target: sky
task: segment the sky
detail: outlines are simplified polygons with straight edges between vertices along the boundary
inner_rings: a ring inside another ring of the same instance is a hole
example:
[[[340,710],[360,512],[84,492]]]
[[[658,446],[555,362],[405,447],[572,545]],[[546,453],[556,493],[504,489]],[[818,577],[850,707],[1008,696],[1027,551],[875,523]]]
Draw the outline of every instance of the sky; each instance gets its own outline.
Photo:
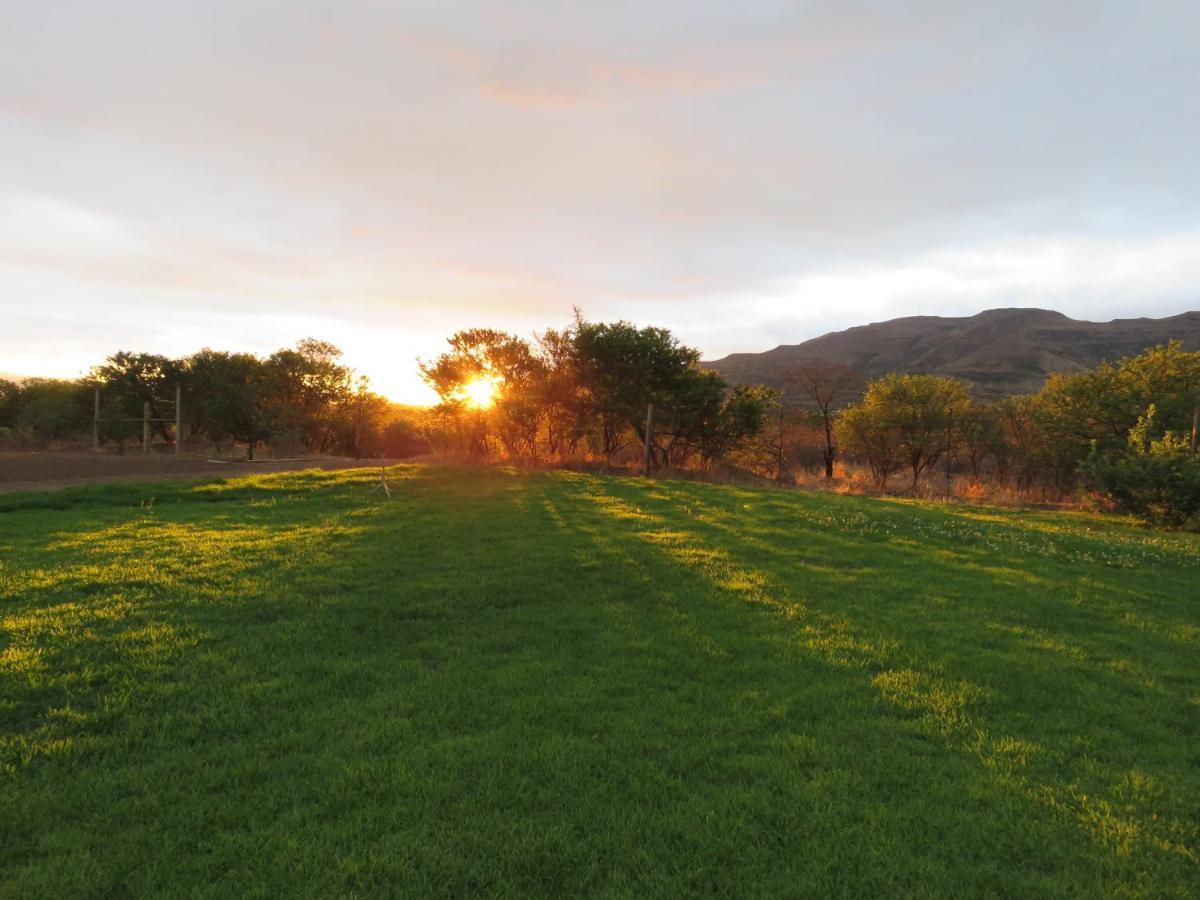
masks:
[[[1200,5],[1193,0],[989,2],[512,3],[109,0],[0,0],[0,372],[73,377],[120,348],[183,355],[204,346],[266,353],[310,335],[334,341],[379,390],[403,402],[428,401],[414,359],[435,357],[455,329],[487,325],[523,335],[569,322],[576,306],[589,318],[663,325],[709,358],[798,342],[836,329],[908,315],[966,315],[997,306],[1037,306],[1092,320],[1169,315],[1200,307]]]

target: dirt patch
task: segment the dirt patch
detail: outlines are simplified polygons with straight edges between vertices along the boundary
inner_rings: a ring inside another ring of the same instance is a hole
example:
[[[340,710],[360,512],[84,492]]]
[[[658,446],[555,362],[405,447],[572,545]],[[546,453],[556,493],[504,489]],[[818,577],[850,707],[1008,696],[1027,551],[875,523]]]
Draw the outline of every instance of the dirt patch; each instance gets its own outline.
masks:
[[[380,465],[379,461],[327,457],[295,460],[229,461],[199,457],[133,453],[122,455],[81,451],[0,452],[0,492],[47,490],[82,484],[130,481],[155,481],[176,479],[227,478],[256,474],[314,468],[334,469]]]

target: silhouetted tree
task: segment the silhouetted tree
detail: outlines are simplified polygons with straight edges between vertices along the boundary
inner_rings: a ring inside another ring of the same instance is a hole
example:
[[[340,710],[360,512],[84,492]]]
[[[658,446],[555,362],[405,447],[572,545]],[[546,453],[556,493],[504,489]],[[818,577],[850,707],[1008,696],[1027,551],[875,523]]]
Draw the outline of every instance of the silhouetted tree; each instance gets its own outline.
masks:
[[[844,364],[820,360],[798,366],[784,374],[784,381],[799,388],[815,407],[821,418],[824,434],[823,459],[826,479],[832,479],[837,450],[834,438],[834,418],[837,410],[862,394],[864,383],[860,374]]]

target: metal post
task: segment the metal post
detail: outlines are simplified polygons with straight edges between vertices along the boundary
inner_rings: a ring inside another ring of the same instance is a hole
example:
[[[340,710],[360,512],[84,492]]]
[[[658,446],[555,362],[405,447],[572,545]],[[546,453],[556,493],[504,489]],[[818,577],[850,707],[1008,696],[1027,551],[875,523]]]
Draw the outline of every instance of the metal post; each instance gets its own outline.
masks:
[[[99,432],[100,410],[100,390],[98,386],[94,390],[94,407],[93,430],[93,450],[99,450]]]
[[[143,453],[149,453],[150,443],[150,405],[147,401],[143,406]]]
[[[175,443],[174,452],[177,456],[180,452],[182,432],[181,399],[181,386],[177,384],[175,392]]]
[[[650,474],[651,458],[651,443],[653,420],[653,404],[648,404],[647,411],[644,459],[644,476],[648,478]]]

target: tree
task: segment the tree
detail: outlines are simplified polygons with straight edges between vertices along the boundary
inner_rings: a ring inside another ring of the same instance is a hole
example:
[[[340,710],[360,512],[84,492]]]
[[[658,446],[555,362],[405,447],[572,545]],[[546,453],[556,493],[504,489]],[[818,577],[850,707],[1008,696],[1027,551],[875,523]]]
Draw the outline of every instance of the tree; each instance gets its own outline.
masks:
[[[648,404],[653,404],[666,412],[686,394],[704,391],[706,387],[687,374],[699,363],[699,351],[682,345],[667,329],[650,327],[640,328],[628,322],[591,323],[578,316],[574,326],[574,358],[580,384],[592,416],[598,424],[601,451],[608,459],[634,435],[640,435]]]
[[[173,404],[176,386],[182,383],[184,365],[181,361],[157,354],[121,351],[108,357],[102,365],[93,368],[89,380],[102,388],[102,434],[118,440],[121,444],[139,429],[135,421],[142,418],[144,408],[148,404],[152,431],[156,432],[166,441],[172,439],[167,423],[174,418]]]
[[[920,476],[952,448],[956,425],[966,417],[971,405],[971,400],[965,384],[954,379],[929,375],[893,375],[869,383],[862,402],[843,411],[845,422],[839,433],[867,458],[880,488],[886,483],[886,471],[897,457],[906,464],[912,475],[911,489],[915,489]]]
[[[0,427],[21,443],[50,441],[79,436],[87,430],[91,417],[91,390],[79,381],[37,378],[30,378],[19,383],[0,380]]]
[[[982,476],[985,464],[990,458],[995,464],[997,472],[1006,472],[1009,453],[1004,429],[997,406],[974,402],[963,411],[962,417],[955,425],[956,437],[955,446],[957,453],[967,464],[973,480],[978,481]]]
[[[1162,433],[1170,429],[1180,433],[1189,431],[1200,401],[1200,352],[1186,352],[1178,342],[1171,342],[1087,371],[1052,375],[1037,395],[1027,401],[1034,434],[1024,461],[1027,471],[1043,485],[1061,497],[1076,489],[1081,463],[1091,455],[1093,443],[1101,454],[1120,454],[1126,447],[1128,434],[1151,403],[1157,407],[1153,426]]]
[[[340,362],[342,351],[329,342],[308,338],[298,342],[295,348],[277,351],[266,360],[264,376],[265,410],[274,440],[281,442],[299,441],[310,451],[327,452],[335,442],[338,433],[339,415],[348,415],[354,398],[353,371]]]
[[[787,404],[781,391],[763,386],[753,388],[764,404],[762,423],[756,435],[751,435],[727,455],[739,464],[757,471],[770,472],[777,482],[782,483],[789,468],[795,464],[795,450],[800,443],[797,432],[808,426],[812,413]]]
[[[587,430],[587,404],[576,365],[574,344],[575,334],[573,327],[562,329],[551,329],[535,334],[537,349],[543,368],[540,396],[545,418],[546,452],[553,457],[574,454]]]
[[[738,388],[731,391],[718,373],[698,368],[699,351],[683,346],[665,329],[640,328],[629,323],[589,323],[578,313],[571,327],[536,334],[534,343],[504,332],[488,329],[467,329],[450,337],[448,350],[432,361],[419,361],[421,375],[440,397],[428,434],[431,442],[446,449],[454,445],[474,456],[485,456],[497,445],[511,460],[524,459],[535,465],[545,458],[574,452],[584,438],[592,438],[594,448],[608,459],[638,438],[653,465],[683,464],[694,457],[706,465],[741,446],[762,425],[765,399],[758,389]],[[652,433],[646,437],[644,426],[648,403],[656,405]]]
[[[538,457],[538,442],[543,416],[543,406],[539,399],[547,367],[526,341],[514,335],[492,329],[469,329],[458,332],[449,339],[450,349],[431,362],[418,362],[422,377],[439,395],[441,413],[453,421],[466,449],[474,455],[487,456],[489,435],[494,434],[513,459],[526,453],[535,465]],[[486,390],[476,395],[471,386],[485,384]]]
[[[1181,434],[1189,432],[1197,411],[1200,407],[1200,351],[1184,351],[1179,340],[1145,349],[1141,354],[1119,360],[1116,379],[1126,400],[1126,408],[1140,412],[1153,403],[1156,411],[1155,426],[1162,434],[1169,430]]]
[[[429,452],[431,443],[426,432],[426,422],[429,412],[424,409],[393,404],[389,408],[386,419],[379,433],[379,453],[387,458],[403,458],[415,456]]]
[[[713,371],[691,368],[680,376],[669,395],[660,395],[654,418],[651,448],[651,464],[684,465],[690,458],[698,458],[702,465],[709,466],[741,449],[748,440],[761,432],[769,409],[773,405],[775,393],[768,388],[740,386],[729,389],[723,378]]]
[[[15,426],[20,407],[20,387],[17,382],[5,379],[0,379],[0,428],[11,428]]]
[[[779,403],[778,392],[763,386],[738,385],[727,392],[721,404],[716,422],[702,437],[700,449],[702,459],[707,463],[727,458],[743,448],[753,438],[762,432],[772,408]]]
[[[894,425],[880,415],[865,401],[842,408],[835,421],[835,435],[843,451],[866,462],[876,489],[884,490],[891,475],[900,469],[903,464],[900,444]]]
[[[821,416],[824,433],[823,459],[826,479],[832,479],[834,463],[837,453],[834,437],[834,419],[837,409],[862,393],[863,379],[856,371],[843,364],[826,361],[815,361],[797,367],[784,374],[784,381],[797,386],[812,402]]]
[[[1081,473],[1089,487],[1112,501],[1120,508],[1152,523],[1170,528],[1183,528],[1200,510],[1200,460],[1192,453],[1190,437],[1168,430],[1163,431],[1157,421],[1157,407],[1151,403],[1146,413],[1130,431],[1125,451],[1105,453],[1095,444],[1081,467]]]
[[[253,458],[254,446],[267,436],[267,371],[265,363],[253,354],[216,351],[206,348],[186,359],[184,379],[187,386],[186,414],[193,425],[219,447],[225,437],[246,441],[248,457]]]

